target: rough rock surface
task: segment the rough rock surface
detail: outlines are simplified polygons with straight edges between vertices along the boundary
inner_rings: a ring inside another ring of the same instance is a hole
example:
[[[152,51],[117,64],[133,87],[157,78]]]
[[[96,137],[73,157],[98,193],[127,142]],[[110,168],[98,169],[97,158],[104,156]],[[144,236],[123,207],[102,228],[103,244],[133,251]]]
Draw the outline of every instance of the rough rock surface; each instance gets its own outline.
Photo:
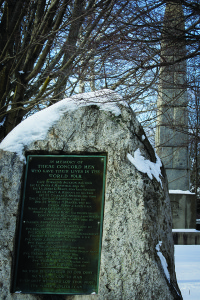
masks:
[[[50,153],[58,154],[62,153],[107,152],[108,156],[106,186],[105,205],[99,291],[98,295],[76,296],[27,295],[10,293],[11,272],[12,268],[16,230],[16,219],[19,213],[18,209],[20,198],[24,164],[15,153],[0,150],[0,199],[1,203],[0,218],[0,226],[1,230],[0,245],[1,276],[0,280],[1,298],[6,300],[61,299],[85,300],[89,299],[102,300],[134,300],[150,299],[161,300],[182,299],[180,291],[177,285],[174,267],[174,260],[172,232],[172,223],[170,203],[164,169],[162,167],[162,186],[155,178],[151,180],[146,174],[139,172],[136,168],[127,158],[128,152],[134,157],[134,152],[139,148],[143,156],[152,162],[156,161],[155,154],[133,112],[128,108],[120,105],[121,115],[115,116],[112,112],[100,110],[97,106],[82,107],[74,111],[68,112],[50,129],[44,140],[37,140],[31,144],[24,146],[24,151],[44,150]],[[168,280],[156,248],[158,242],[162,240],[161,252],[167,261],[170,278]]]

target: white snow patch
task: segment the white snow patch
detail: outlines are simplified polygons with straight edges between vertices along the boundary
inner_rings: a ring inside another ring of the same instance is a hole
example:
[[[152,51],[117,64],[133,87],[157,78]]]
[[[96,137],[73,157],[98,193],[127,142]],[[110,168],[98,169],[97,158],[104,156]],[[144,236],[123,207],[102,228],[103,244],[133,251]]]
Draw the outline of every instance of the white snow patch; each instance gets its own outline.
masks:
[[[144,141],[146,137],[144,136],[146,135],[142,135],[142,141]]]
[[[192,233],[192,232],[196,233],[200,233],[200,231],[199,231],[195,229],[172,229],[172,232],[183,232],[187,233],[188,232]]]
[[[168,265],[166,260],[162,253],[161,254],[160,248],[162,244],[162,241],[159,241],[159,242],[156,246],[157,255],[159,256],[161,262],[165,275],[169,282],[170,282],[170,275],[168,269]]]
[[[162,187],[162,182],[160,176],[162,176],[160,168],[162,165],[162,163],[160,159],[156,153],[156,163],[150,161],[146,159],[142,156],[139,147],[134,153],[134,157],[130,154],[128,152],[127,157],[129,160],[140,172],[145,173],[147,174],[150,179],[153,179],[153,175],[161,185]]]
[[[200,290],[200,245],[175,245],[175,268],[178,284],[182,295],[184,300],[199,300]]]
[[[185,191],[181,190],[169,190],[169,194],[194,194],[192,195],[196,194],[189,191],[190,190]]]
[[[118,116],[121,114],[121,111],[117,104],[121,104],[126,105],[121,96],[119,96],[116,92],[106,89],[95,92],[75,95],[74,97],[64,99],[49,107],[27,118],[11,131],[1,143],[0,148],[6,151],[14,152],[18,154],[21,160],[24,160],[23,151],[24,147],[37,140],[44,140],[50,128],[60,119],[62,115],[68,111],[73,111],[81,107],[85,106],[96,105],[102,110],[109,111]]]

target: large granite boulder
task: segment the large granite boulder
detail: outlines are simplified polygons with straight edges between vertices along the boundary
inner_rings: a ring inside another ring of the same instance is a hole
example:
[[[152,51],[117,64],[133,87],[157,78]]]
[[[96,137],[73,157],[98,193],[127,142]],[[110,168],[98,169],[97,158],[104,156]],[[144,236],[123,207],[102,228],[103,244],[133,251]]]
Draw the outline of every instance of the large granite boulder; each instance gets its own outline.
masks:
[[[120,97],[112,91],[104,90],[99,92],[78,95],[55,104],[49,108],[30,117],[9,134],[0,145],[0,198],[1,204],[0,217],[1,237],[0,244],[1,277],[0,281],[1,299],[9,300],[14,299],[64,299],[133,300],[152,299],[159,300],[182,299],[176,280],[174,261],[174,251],[172,235],[172,222],[169,196],[167,190],[167,181],[163,166],[150,144],[142,128],[131,109],[125,105]],[[44,295],[12,294],[10,290],[16,233],[16,221],[19,216],[19,205],[23,178],[24,156],[27,151],[45,151],[45,153],[57,154],[106,152],[108,156],[106,181],[105,204],[99,287],[99,295]]]

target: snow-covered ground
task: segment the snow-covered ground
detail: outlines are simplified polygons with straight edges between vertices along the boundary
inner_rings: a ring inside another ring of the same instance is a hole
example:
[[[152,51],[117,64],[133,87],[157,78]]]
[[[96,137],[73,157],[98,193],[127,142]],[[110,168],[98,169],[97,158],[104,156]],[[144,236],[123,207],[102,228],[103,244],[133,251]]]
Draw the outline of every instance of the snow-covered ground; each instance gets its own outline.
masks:
[[[175,266],[178,284],[182,294],[183,298],[183,300],[199,300],[200,298],[200,245],[175,245]]]

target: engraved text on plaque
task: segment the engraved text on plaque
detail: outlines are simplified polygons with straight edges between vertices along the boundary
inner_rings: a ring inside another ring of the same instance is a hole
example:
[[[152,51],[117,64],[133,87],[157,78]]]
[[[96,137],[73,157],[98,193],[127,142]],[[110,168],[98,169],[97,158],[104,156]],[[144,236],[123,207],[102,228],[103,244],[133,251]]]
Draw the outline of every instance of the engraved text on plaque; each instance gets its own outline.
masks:
[[[23,199],[19,232],[19,238],[13,284],[13,292],[29,293],[70,294],[85,294],[98,293],[98,285],[103,218],[106,163],[106,155],[100,154],[98,155],[28,155],[27,161]]]

